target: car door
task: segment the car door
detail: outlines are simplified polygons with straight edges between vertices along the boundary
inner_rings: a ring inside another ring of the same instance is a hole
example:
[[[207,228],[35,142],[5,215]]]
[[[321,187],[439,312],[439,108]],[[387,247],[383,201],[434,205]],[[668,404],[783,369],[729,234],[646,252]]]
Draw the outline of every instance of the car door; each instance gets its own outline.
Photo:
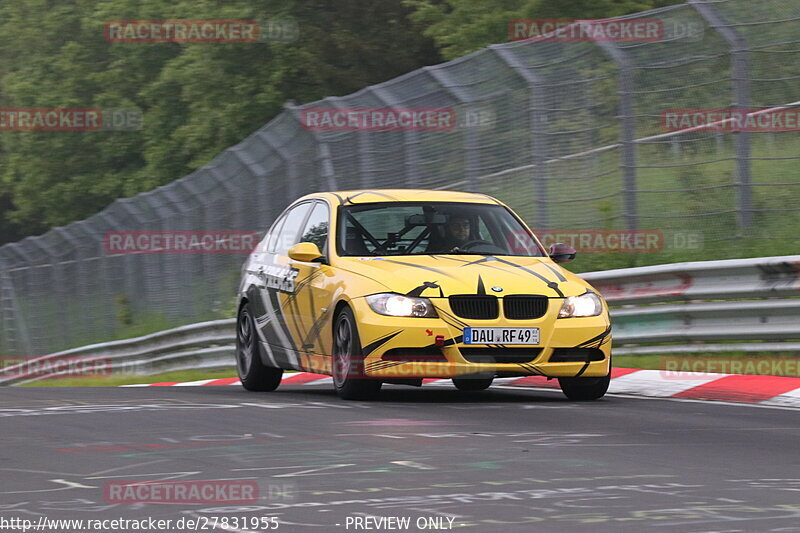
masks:
[[[331,301],[333,293],[333,269],[324,262],[303,262],[290,259],[289,265],[298,272],[295,280],[294,295],[289,298],[292,308],[286,311],[290,313],[300,332],[299,346],[307,357],[307,368],[321,370],[325,360],[323,355],[330,352],[329,335],[324,335],[325,329],[330,327],[331,309]],[[326,259],[329,248],[329,229],[331,225],[331,210],[325,201],[317,201],[308,217],[298,238],[298,242],[310,242],[316,244]]]
[[[256,323],[266,355],[271,364],[283,368],[302,369],[299,354],[301,350],[297,343],[299,336],[293,317],[286,315],[294,291],[295,281],[298,271],[289,265],[288,250],[296,241],[314,202],[306,201],[291,207],[282,216],[271,232],[264,252],[259,255],[258,262],[254,260],[252,267],[258,280],[256,301],[253,306],[256,317]]]

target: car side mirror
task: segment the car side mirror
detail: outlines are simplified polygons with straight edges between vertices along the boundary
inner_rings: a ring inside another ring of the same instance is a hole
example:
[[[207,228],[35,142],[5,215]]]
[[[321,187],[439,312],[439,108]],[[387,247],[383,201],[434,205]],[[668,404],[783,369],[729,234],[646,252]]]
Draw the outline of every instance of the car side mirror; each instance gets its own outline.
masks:
[[[562,263],[574,260],[577,252],[573,247],[563,243],[553,243],[549,249],[549,257],[556,263]]]
[[[294,245],[289,249],[288,254],[289,258],[296,261],[305,262],[313,262],[323,260],[323,255],[315,243],[307,242],[301,242]]]

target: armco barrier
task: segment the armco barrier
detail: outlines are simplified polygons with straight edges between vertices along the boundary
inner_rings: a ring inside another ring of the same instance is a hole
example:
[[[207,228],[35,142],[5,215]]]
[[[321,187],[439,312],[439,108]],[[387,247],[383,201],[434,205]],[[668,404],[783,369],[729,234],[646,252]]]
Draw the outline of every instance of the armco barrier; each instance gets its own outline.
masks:
[[[681,263],[586,273],[581,275],[602,293],[611,306],[615,354],[663,354],[730,351],[787,352],[800,350],[800,255],[746,259]],[[234,368],[235,319],[227,319],[189,325],[137,338],[91,345],[48,355],[40,359],[73,356],[95,356],[111,359],[114,373],[127,372],[148,375],[169,371],[202,368]],[[0,370],[0,384],[14,384],[41,378],[28,379],[20,376],[16,366]]]
[[[220,368],[231,367],[234,363],[233,357],[235,340],[234,319],[225,319],[183,326],[136,338],[89,345],[43,356],[37,359],[42,362],[59,358],[80,357],[102,357],[111,361],[113,373],[126,373],[149,375],[171,371],[204,368]],[[42,379],[44,375],[29,379],[24,376],[20,364],[3,368],[0,372],[0,386]]]

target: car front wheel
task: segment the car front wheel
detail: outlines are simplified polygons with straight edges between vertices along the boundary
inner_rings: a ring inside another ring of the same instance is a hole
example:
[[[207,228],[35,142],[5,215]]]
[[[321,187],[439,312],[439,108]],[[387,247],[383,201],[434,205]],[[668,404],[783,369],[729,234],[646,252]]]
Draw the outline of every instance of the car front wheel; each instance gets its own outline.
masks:
[[[598,399],[604,396],[610,384],[610,374],[602,377],[572,377],[558,378],[562,391],[570,400],[579,401],[589,401]]]
[[[457,389],[464,391],[481,391],[489,388],[493,382],[493,378],[453,378],[452,380]]]
[[[334,325],[334,342],[332,366],[332,377],[337,394],[344,400],[360,400],[369,399],[375,396],[381,388],[381,381],[367,378],[364,372],[364,367],[360,341],[353,312],[349,307],[345,307],[337,316]]]

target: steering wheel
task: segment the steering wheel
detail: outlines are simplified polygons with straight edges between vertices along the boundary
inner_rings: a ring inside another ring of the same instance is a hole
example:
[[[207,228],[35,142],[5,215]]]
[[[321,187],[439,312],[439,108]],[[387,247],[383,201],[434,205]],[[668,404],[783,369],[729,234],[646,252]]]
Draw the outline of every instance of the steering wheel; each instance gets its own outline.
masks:
[[[485,240],[478,239],[474,240],[470,240],[457,247],[460,249],[465,250],[474,246],[482,244],[485,245],[495,246],[494,243]]]
[[[492,243],[492,242],[480,239],[465,242],[465,243],[460,246],[456,246],[452,251],[458,250],[462,251],[467,252],[472,248],[476,246],[481,245],[490,247],[490,249],[479,253],[501,254],[506,251]]]

